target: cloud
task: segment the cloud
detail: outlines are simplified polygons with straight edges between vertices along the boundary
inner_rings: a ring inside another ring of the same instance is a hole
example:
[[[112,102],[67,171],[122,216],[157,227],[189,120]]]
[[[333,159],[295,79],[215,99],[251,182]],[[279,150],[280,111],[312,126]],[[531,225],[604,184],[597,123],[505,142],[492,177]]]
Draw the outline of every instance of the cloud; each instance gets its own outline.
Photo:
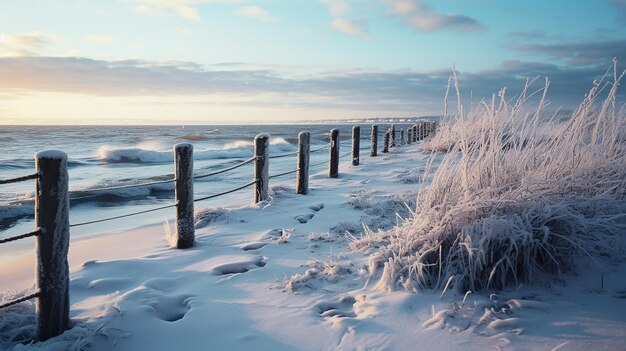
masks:
[[[113,40],[112,36],[108,35],[88,35],[87,37],[86,35],[86,40],[97,43],[104,44],[108,44],[113,42]]]
[[[331,27],[337,31],[345,34],[358,36],[369,37],[366,31],[362,28],[366,22],[365,20],[358,20],[354,21],[343,19],[336,19],[331,22]]]
[[[344,0],[321,0],[322,3],[328,6],[329,12],[332,16],[337,17],[347,15],[351,10],[351,8],[349,4]]]
[[[195,22],[200,21],[200,16],[196,6],[204,4],[219,3],[236,3],[240,0],[131,0],[139,4],[134,7],[134,11],[141,14],[149,16],[160,16],[164,14],[172,13],[184,19]]]
[[[237,9],[236,13],[241,16],[247,17],[259,20],[265,22],[274,21],[276,18],[270,15],[266,10],[261,7],[257,6],[245,6]]]
[[[391,9],[391,15],[400,18],[413,28],[419,31],[426,32],[430,32],[449,29],[459,30],[465,32],[470,32],[484,30],[485,26],[475,19],[464,15],[451,13],[438,13],[422,0],[383,0]]]
[[[39,31],[30,32],[19,34],[0,33],[0,57],[15,56],[34,56],[38,54],[37,51],[55,42],[61,41],[62,37],[55,35],[46,33]]]
[[[622,18],[626,20],[626,0],[611,0],[610,2],[622,12]]]
[[[320,72],[303,76],[285,75],[279,67],[264,69],[246,69],[246,65],[238,63],[207,66],[189,62],[156,62],[137,60],[109,61],[67,57],[13,57],[0,59],[0,90],[8,93],[27,92],[43,92],[70,93],[97,96],[127,97],[136,96],[176,96],[185,97],[214,95],[253,98],[269,94],[280,97],[280,104],[294,104],[305,107],[325,108],[329,106],[400,111],[429,111],[441,113],[443,97],[450,73],[449,69],[421,72],[411,70],[389,71],[368,71],[364,70]],[[508,87],[509,96],[522,88],[527,77],[548,76],[552,82],[549,96],[557,106],[571,108],[580,102],[594,80],[599,78],[610,65],[610,59],[595,67],[569,68],[545,63],[509,61],[494,69],[472,72],[458,72],[463,96],[467,99],[472,94],[476,102],[482,97],[489,97],[503,86]],[[626,94],[622,91],[619,96],[623,99]]]
[[[594,41],[587,41],[547,44],[541,44],[533,43],[512,47],[517,50],[528,53],[542,55],[555,59],[560,60],[570,65],[596,65],[601,62],[605,62],[615,57],[626,60],[626,39],[616,39],[618,40]]]

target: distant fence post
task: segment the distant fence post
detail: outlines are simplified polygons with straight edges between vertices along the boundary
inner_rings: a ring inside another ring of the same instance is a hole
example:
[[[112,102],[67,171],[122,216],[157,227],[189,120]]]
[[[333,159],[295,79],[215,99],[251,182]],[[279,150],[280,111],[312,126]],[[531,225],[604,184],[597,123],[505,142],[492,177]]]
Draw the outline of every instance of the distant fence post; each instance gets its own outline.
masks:
[[[267,201],[269,198],[268,188],[269,172],[269,144],[270,136],[267,134],[260,134],[255,137],[255,153],[256,159],[254,165],[254,172],[256,183],[255,187],[254,202],[258,203],[262,201]]]
[[[418,135],[417,124],[416,124],[412,126],[413,136],[413,141],[416,142],[418,141]]]
[[[330,178],[338,178],[339,158],[339,129],[332,129],[330,133],[330,152],[329,175]]]
[[[391,133],[390,138],[391,136],[391,141],[389,147],[395,147],[396,145],[396,131],[394,123],[393,125],[392,123],[390,131]]]
[[[41,228],[41,232],[37,237],[36,251],[38,259],[36,272],[39,295],[36,303],[37,319],[37,339],[43,341],[61,334],[70,327],[69,310],[69,268],[67,258],[69,247],[69,208],[67,155],[60,151],[51,150],[39,152],[35,156],[36,169],[39,177],[36,183],[35,200],[35,222],[37,227]]]
[[[360,127],[358,126],[353,126],[352,133],[352,165],[356,166],[359,165],[360,161]]]
[[[424,123],[420,121],[418,124],[417,129],[418,127],[418,141],[421,141],[423,138],[424,133],[424,129],[423,127]]]
[[[193,181],[193,145],[188,143],[182,143],[174,145],[175,165],[175,193],[176,215],[176,234],[172,239],[174,240],[170,244],[175,247],[181,249],[192,247],[195,241],[194,214]]]
[[[382,152],[384,153],[388,153],[389,149],[390,137],[391,132],[390,131],[386,131],[384,135],[384,144]]]
[[[307,130],[299,133],[298,138],[297,174],[297,178],[296,193],[298,194],[307,195],[309,191],[309,171],[310,149],[310,134]]]
[[[404,145],[405,141],[405,138],[404,129],[401,129],[400,132],[400,145]]]
[[[412,127],[408,127],[407,130],[407,144],[411,144],[412,142]]]
[[[372,157],[376,157],[377,155],[378,132],[378,126],[376,125],[372,125],[371,134],[371,141],[370,156]]]

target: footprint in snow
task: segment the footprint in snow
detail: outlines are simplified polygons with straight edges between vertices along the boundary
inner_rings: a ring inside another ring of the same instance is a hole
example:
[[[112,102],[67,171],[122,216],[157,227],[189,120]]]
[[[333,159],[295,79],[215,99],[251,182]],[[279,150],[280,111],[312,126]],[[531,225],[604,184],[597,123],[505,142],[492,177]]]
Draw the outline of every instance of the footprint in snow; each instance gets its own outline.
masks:
[[[324,203],[319,203],[321,204],[314,205],[309,207],[309,209],[313,211],[313,212],[307,214],[296,216],[295,218],[298,222],[302,224],[306,223],[315,216],[315,214],[324,208]]]
[[[323,302],[319,303],[314,306],[315,311],[323,318],[328,319],[335,317],[340,318],[355,318],[356,314],[354,310],[354,305],[356,301],[354,297],[346,295],[342,297],[338,300],[333,302]]]
[[[218,265],[213,268],[213,274],[219,276],[224,275],[239,274],[248,272],[252,270],[264,267],[266,264],[266,257],[261,256],[248,260],[225,263]]]
[[[190,295],[176,295],[172,296],[162,295],[147,304],[152,307],[157,318],[169,322],[175,322],[182,319],[190,309],[189,303],[194,296]]]

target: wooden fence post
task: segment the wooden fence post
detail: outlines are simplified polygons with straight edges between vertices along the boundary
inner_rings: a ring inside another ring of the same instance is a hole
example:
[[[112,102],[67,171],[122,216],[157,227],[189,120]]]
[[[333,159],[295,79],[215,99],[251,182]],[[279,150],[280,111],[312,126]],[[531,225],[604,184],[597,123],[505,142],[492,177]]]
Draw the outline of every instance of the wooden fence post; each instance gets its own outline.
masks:
[[[372,157],[376,157],[377,155],[378,132],[378,126],[376,125],[372,125],[371,134],[371,143],[370,156]]]
[[[421,141],[423,138],[423,122],[420,121],[417,127],[418,129],[418,141]]]
[[[39,177],[36,183],[35,200],[35,225],[42,229],[36,240],[36,251],[38,259],[36,273],[39,296],[36,303],[37,319],[37,339],[43,341],[61,334],[70,327],[69,310],[69,268],[67,259],[69,248],[69,208],[67,155],[61,151],[50,150],[40,152],[35,155],[36,170]]]
[[[384,135],[384,144],[382,152],[384,153],[388,153],[389,149],[390,137],[391,132],[389,131],[387,131]]]
[[[407,130],[407,144],[411,144],[412,142],[412,127],[408,127]]]
[[[270,136],[267,134],[260,134],[255,137],[255,153],[256,159],[254,165],[254,172],[256,183],[255,187],[254,202],[257,203],[269,200],[268,186],[269,174],[269,146]]]
[[[352,133],[352,165],[356,166],[359,165],[360,161],[360,127],[358,126],[353,126]]]
[[[329,175],[330,178],[338,178],[339,158],[339,152],[340,148],[339,141],[339,129],[332,129],[330,133],[330,152]]]
[[[395,126],[396,125],[392,124],[390,129],[391,135],[390,134],[391,139],[389,147],[396,147],[396,131]]]
[[[309,171],[310,149],[310,133],[307,131],[303,131],[298,134],[298,145],[297,168],[297,181],[296,190],[297,194],[307,195],[309,191]]]
[[[416,124],[412,126],[413,134],[413,142],[417,142],[418,141],[418,137],[417,124]]]
[[[405,141],[404,129],[401,129],[400,132],[400,145],[404,145]]]
[[[194,214],[193,179],[193,145],[188,143],[182,143],[174,145],[175,175],[175,192],[176,214],[176,233],[170,244],[175,247],[181,249],[192,247],[195,241]]]

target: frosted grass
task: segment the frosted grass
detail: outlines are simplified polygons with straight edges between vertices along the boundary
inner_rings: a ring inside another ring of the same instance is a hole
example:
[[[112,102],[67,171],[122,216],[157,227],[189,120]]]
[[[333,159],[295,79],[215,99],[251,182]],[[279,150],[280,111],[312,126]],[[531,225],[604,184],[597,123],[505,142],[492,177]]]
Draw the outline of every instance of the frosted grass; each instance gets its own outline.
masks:
[[[382,265],[383,272],[376,286],[380,289],[404,288],[413,291],[424,289],[442,289],[449,284],[460,291],[491,289],[500,289],[512,284],[540,281],[544,276],[574,271],[573,257],[580,254],[588,255],[601,264],[598,258],[616,256],[624,238],[626,227],[626,111],[616,107],[616,91],[625,72],[619,73],[615,62],[612,74],[597,82],[568,120],[560,120],[545,111],[549,81],[540,89],[530,92],[533,81],[528,81],[522,93],[514,100],[507,100],[504,89],[489,102],[483,101],[479,106],[465,114],[458,98],[457,114],[442,121],[437,134],[423,143],[423,148],[433,152],[431,160],[435,160],[438,153],[447,152],[441,161],[431,162],[422,179],[425,185],[419,192],[414,213],[396,228],[386,232],[370,233],[350,245],[354,249],[379,248],[370,265],[370,274]],[[454,74],[451,80],[458,94],[458,82]]]

